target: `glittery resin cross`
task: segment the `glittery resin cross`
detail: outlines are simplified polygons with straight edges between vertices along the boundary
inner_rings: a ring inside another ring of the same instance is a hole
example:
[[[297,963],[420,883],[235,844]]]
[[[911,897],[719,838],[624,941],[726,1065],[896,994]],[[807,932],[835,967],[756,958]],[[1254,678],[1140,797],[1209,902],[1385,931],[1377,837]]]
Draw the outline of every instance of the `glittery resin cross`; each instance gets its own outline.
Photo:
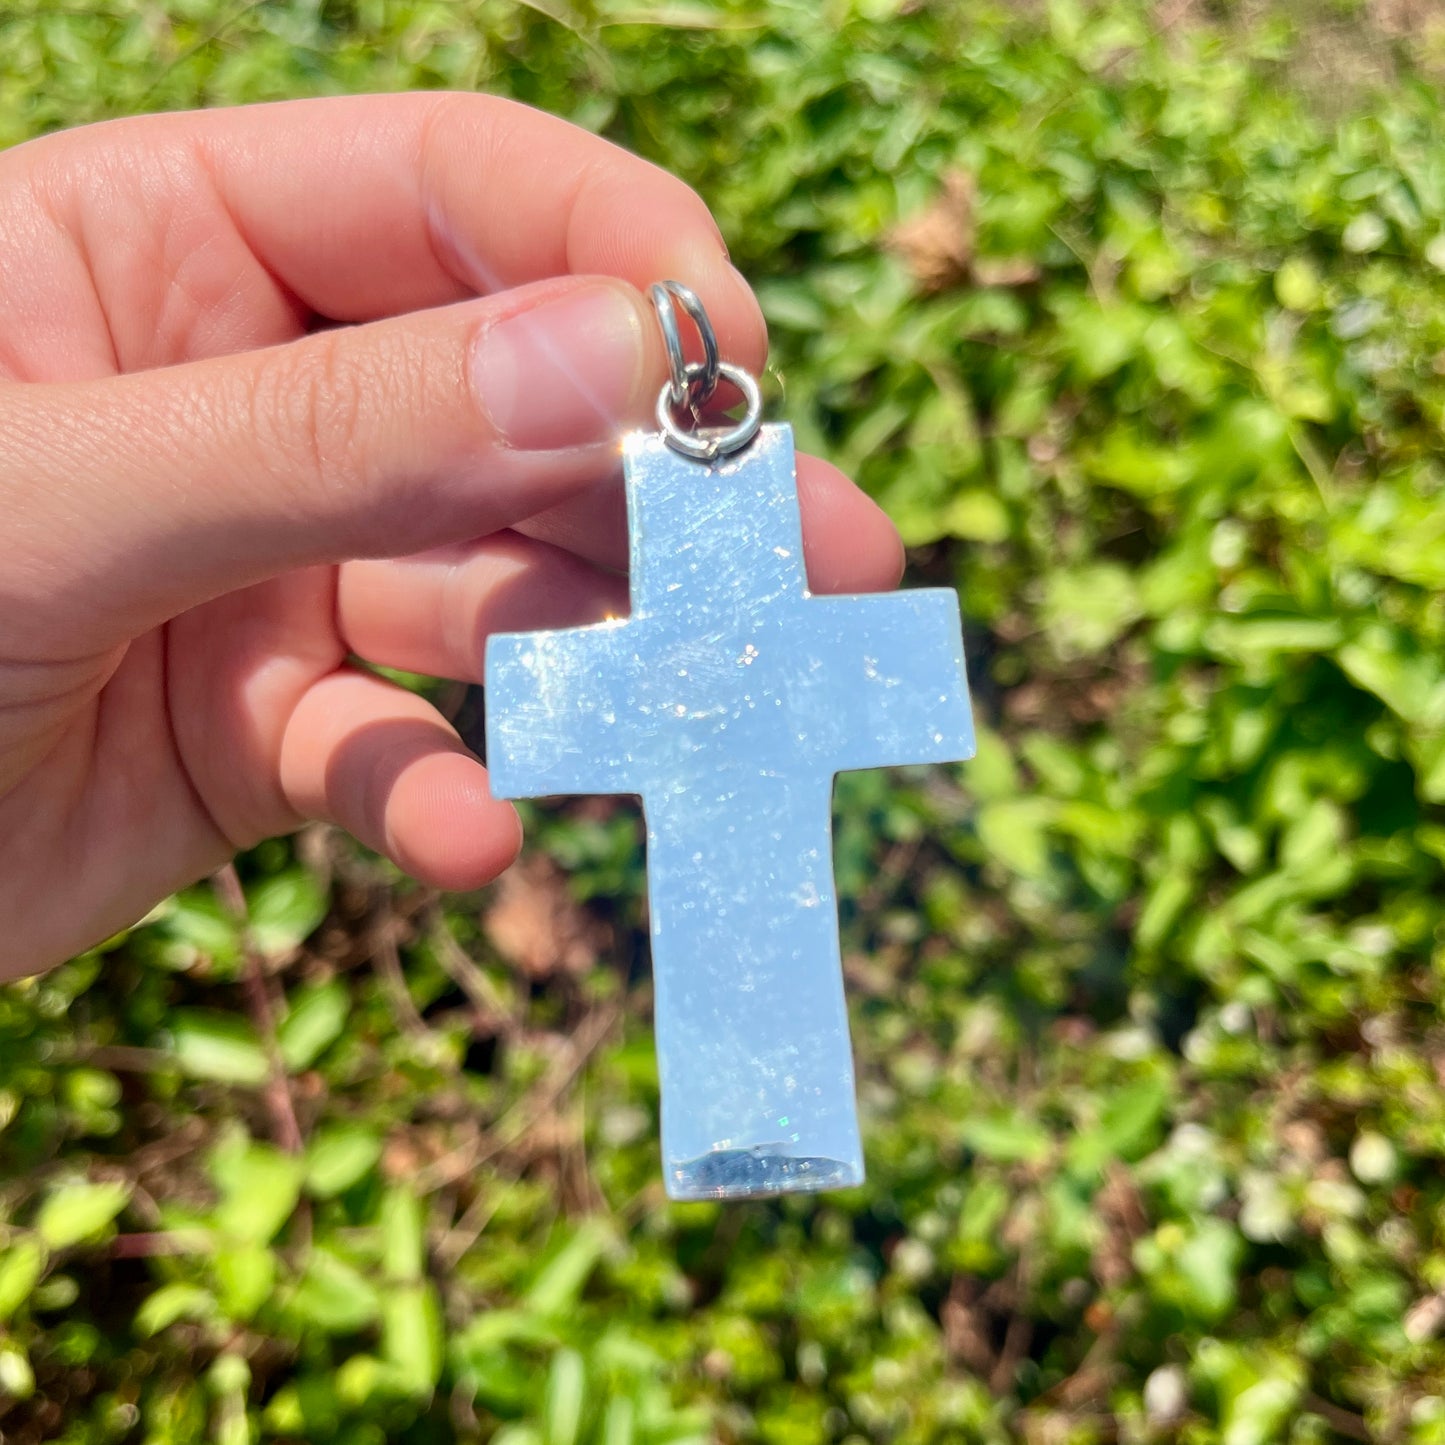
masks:
[[[806,589],[791,428],[764,426],[747,450],[707,463],[677,454],[660,435],[634,434],[623,444],[630,528],[631,616],[594,626],[491,637],[486,654],[487,761],[497,797],[640,793],[645,813],[665,1179],[673,1199],[727,1198],[824,1189],[861,1183],[863,1170],[841,969],[831,850],[831,792],[836,771],[969,758],[974,743],[956,594],[943,588],[868,596],[814,597]]]

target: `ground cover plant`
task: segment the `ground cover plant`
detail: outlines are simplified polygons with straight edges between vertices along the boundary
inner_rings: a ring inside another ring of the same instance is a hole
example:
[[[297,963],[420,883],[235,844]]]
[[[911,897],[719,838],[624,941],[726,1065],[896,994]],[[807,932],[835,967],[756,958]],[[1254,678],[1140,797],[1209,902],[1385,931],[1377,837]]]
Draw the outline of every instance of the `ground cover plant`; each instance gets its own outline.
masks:
[[[912,578],[961,589],[981,724],[979,757],[961,768],[847,776],[837,788],[837,863],[870,1175],[866,1188],[810,1201],[669,1207],[660,1194],[638,820],[627,805],[584,800],[531,810],[527,860],[484,895],[438,898],[324,829],[261,847],[96,953],[0,994],[0,1433],[6,1441],[495,1440],[510,1445],[1007,1441],[1445,1441],[1445,808],[1445,111],[1431,81],[1443,30],[1428,3],[1272,10],[1070,3],[994,9],[970,0],[673,3],[344,0],[11,0],[0,14],[0,143],[117,113],[351,90],[443,85],[506,92],[597,128],[680,172],[710,200],[773,326],[772,408],[888,505],[912,547]],[[442,685],[437,695],[475,723],[477,699]]]

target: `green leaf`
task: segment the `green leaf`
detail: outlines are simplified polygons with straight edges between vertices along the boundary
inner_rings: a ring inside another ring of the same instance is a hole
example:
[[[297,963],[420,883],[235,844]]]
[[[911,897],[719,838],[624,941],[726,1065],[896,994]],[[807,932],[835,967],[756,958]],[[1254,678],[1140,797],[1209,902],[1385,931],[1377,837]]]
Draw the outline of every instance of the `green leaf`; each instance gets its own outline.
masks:
[[[202,960],[230,971],[240,961],[243,951],[238,923],[210,890],[192,889],[178,895],[164,905],[158,920],[158,932],[165,941],[159,949],[159,960],[168,967],[185,969]]]
[[[267,958],[278,958],[289,954],[319,926],[328,909],[328,899],[319,882],[312,874],[300,868],[292,868],[283,873],[264,879],[247,891],[249,933],[254,946]]]
[[[1445,729],[1440,732],[1410,738],[1406,745],[1406,753],[1416,772],[1416,786],[1420,797],[1427,802],[1436,803],[1445,802]]]
[[[967,1147],[982,1157],[1003,1162],[1040,1162],[1050,1153],[1053,1137],[1038,1121],[1013,1111],[999,1111],[989,1115],[982,1115],[966,1119],[960,1129],[960,1138]]]
[[[295,1210],[305,1169],[302,1160],[267,1145],[249,1141],[231,1155],[219,1149],[213,1157],[212,1170],[224,1196],[213,1216],[214,1228],[234,1242],[263,1244],[271,1240]]]
[[[9,1341],[0,1343],[0,1401],[22,1401],[30,1399],[34,1394],[36,1383],[34,1372],[27,1354],[20,1346]]]
[[[334,1334],[350,1334],[369,1326],[379,1317],[381,1299],[376,1287],[354,1267],[325,1246],[316,1246],[308,1255],[301,1279],[288,1302],[289,1312],[302,1322]]]
[[[979,809],[976,822],[979,838],[987,855],[1024,877],[1038,877],[1047,872],[1049,860],[1048,830],[1057,809],[1053,799],[1038,797],[1015,797],[988,802]]]
[[[420,1202],[405,1186],[397,1185],[388,1190],[382,1201],[380,1219],[383,1273],[390,1281],[412,1282],[422,1279],[425,1260],[424,1213]]]
[[[789,329],[811,335],[816,334],[827,325],[827,313],[815,291],[801,281],[771,280],[757,285],[755,289],[759,302],[770,326]]]
[[[339,1125],[318,1130],[308,1147],[305,1158],[305,1186],[308,1193],[320,1199],[332,1198],[353,1187],[369,1174],[381,1157],[383,1140],[372,1130],[360,1125]]]
[[[1276,273],[1274,279],[1275,294],[1282,305],[1290,309],[1303,312],[1315,309],[1321,303],[1322,295],[1319,273],[1306,256],[1292,256],[1287,258]]]
[[[1136,1260],[1156,1298],[1207,1324],[1223,1317],[1234,1303],[1244,1244],[1235,1228],[1225,1221],[1208,1215],[1187,1228],[1173,1222],[1160,1226],[1153,1235],[1140,1240],[1135,1250]]]
[[[635,1410],[631,1400],[617,1394],[609,1400],[603,1419],[601,1445],[635,1445]]]
[[[1171,1099],[1169,1087],[1165,1079],[1154,1077],[1135,1082],[1109,1095],[1097,1124],[1078,1133],[1070,1141],[1067,1152],[1070,1168],[1082,1173],[1096,1173],[1112,1160],[1119,1159],[1131,1162],[1139,1158],[1157,1142],[1160,1123]]]
[[[223,1312],[230,1320],[243,1321],[251,1319],[270,1296],[276,1280],[276,1257],[270,1250],[256,1243],[217,1250],[213,1263],[218,1285],[218,1301]]]
[[[521,1424],[511,1424],[505,1426],[492,1437],[491,1445],[545,1445],[542,1434],[533,1426]]]
[[[1300,1360],[1273,1349],[1239,1345],[1215,1339],[1201,1340],[1195,1360],[1195,1372],[1202,1382],[1213,1389],[1217,1402],[1221,1445],[1271,1445],[1298,1410],[1306,1379],[1306,1365]]]
[[[530,1310],[546,1318],[556,1317],[575,1307],[590,1276],[611,1242],[611,1233],[600,1220],[587,1220],[582,1223],[554,1256],[543,1266],[525,1295],[525,1303]]]
[[[1380,215],[1370,211],[1365,211],[1354,217],[1345,228],[1340,241],[1346,251],[1360,253],[1378,250],[1386,241],[1389,235],[1388,225]]]
[[[263,1426],[268,1430],[284,1436],[304,1436],[308,1426],[307,1414],[302,1402],[299,1384],[291,1383],[283,1386],[275,1392],[267,1403],[262,1416]],[[332,1419],[325,1422],[334,1428],[336,1421]]]
[[[120,1181],[96,1183],[77,1181],[58,1186],[47,1198],[36,1216],[35,1227],[41,1238],[53,1251],[94,1239],[105,1231],[129,1200],[132,1186]]]
[[[210,1436],[215,1445],[253,1445],[246,1405],[252,1377],[248,1362],[240,1355],[231,1351],[219,1354],[206,1374],[209,1390],[215,1401]]]
[[[177,1010],[169,1023],[174,1053],[183,1070],[193,1077],[229,1084],[260,1086],[270,1078],[270,1065],[264,1048],[249,1024],[234,1015],[198,1009]]]
[[[997,543],[1006,540],[1010,532],[1010,516],[1003,502],[992,493],[978,487],[958,492],[944,507],[940,521],[943,533],[961,539],[989,543]]]
[[[1061,298],[1058,306],[1061,338],[1074,366],[1085,381],[1097,381],[1113,373],[1136,355],[1151,313],[1143,308],[1125,305],[1101,306],[1088,297]]]
[[[968,785],[973,796],[983,801],[1012,800],[1019,791],[1019,773],[1007,742],[999,733],[981,723],[976,730],[976,751],[974,759],[968,764]]]
[[[373,1355],[355,1354],[348,1357],[336,1372],[334,1378],[336,1401],[353,1410],[362,1409],[376,1401],[391,1400],[406,1396],[410,1393],[401,1382],[394,1367]]]
[[[282,1059],[292,1073],[308,1069],[324,1051],[342,1035],[350,1006],[349,994],[343,984],[335,980],[301,992],[293,1001],[290,1010],[277,1028],[277,1040]]]
[[[1339,619],[1258,614],[1250,616],[1217,618],[1206,628],[1205,641],[1211,651],[1223,656],[1247,661],[1253,658],[1268,658],[1270,654],[1295,652],[1314,653],[1327,652],[1338,644],[1345,632]]]
[[[48,1252],[38,1238],[22,1236],[13,1239],[0,1254],[0,1322],[7,1320],[29,1299],[32,1291],[44,1273],[48,1260]]]
[[[1375,694],[1404,721],[1418,726],[1437,725],[1445,720],[1445,666],[1439,657],[1421,648],[1413,639],[1383,625],[1366,628],[1354,641],[1338,650],[1339,663],[1357,684]]]
[[[440,1377],[443,1355],[443,1331],[439,1300],[433,1285],[426,1283],[391,1286],[382,1297],[382,1357],[395,1369],[399,1383],[410,1393],[419,1396],[430,1395]]]
[[[1079,462],[1089,475],[1104,484],[1145,499],[1168,496],[1177,491],[1187,482],[1190,470],[1188,458],[1175,449],[1165,449],[1152,440],[1139,436],[1131,427],[1117,426],[1104,432],[1095,445],[1083,449]]]
[[[1047,579],[1042,621],[1056,650],[1065,657],[1088,655],[1105,649],[1143,612],[1132,574],[1117,564],[1102,562],[1069,571],[1056,572]]]
[[[1192,874],[1171,870],[1156,881],[1147,893],[1134,933],[1136,944],[1142,949],[1152,949],[1162,945],[1178,922],[1193,893],[1194,881]]]
[[[1345,817],[1339,806],[1327,799],[1319,798],[1314,800],[1301,816],[1293,820],[1285,831],[1280,847],[1280,860],[1284,868],[1291,873],[1302,875],[1314,874],[1339,855],[1345,844]]]
[[[573,1349],[563,1348],[554,1354],[547,1382],[544,1410],[546,1445],[576,1445],[581,1425],[586,1383],[585,1368],[581,1355]]]
[[[209,1292],[198,1286],[182,1282],[176,1282],[163,1286],[145,1298],[136,1312],[135,1327],[142,1336],[152,1336],[165,1330],[180,1319],[208,1319],[216,1314],[216,1301]]]
[[[532,1359],[519,1353],[499,1350],[479,1351],[465,1349],[457,1351],[457,1359],[470,1389],[474,1390],[476,1402],[502,1417],[513,1417],[536,1407],[538,1400],[538,1381],[536,1367]]]

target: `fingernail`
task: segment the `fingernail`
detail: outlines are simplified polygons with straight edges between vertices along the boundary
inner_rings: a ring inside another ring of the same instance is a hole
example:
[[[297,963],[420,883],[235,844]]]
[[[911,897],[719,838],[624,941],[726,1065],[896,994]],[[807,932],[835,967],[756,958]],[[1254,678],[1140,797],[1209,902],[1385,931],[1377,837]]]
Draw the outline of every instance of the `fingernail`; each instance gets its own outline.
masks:
[[[572,293],[496,323],[479,336],[472,362],[473,384],[482,407],[502,441],[518,450],[549,450],[612,439],[622,427],[637,396],[643,362],[643,341],[637,309],[617,286],[599,285]]]

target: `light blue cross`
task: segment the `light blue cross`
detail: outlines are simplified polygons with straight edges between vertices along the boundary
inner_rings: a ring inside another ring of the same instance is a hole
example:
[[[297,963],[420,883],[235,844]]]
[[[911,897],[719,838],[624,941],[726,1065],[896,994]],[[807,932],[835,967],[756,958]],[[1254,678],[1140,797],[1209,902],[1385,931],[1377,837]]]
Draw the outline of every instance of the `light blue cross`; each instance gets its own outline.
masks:
[[[699,1199],[822,1189],[862,1182],[863,1172],[839,949],[831,850],[831,792],[837,770],[964,759],[975,748],[956,594],[939,588],[876,596],[812,597],[806,587],[790,427],[765,426],[747,449],[709,464],[676,454],[660,435],[632,435],[624,443],[631,560],[631,617],[586,627],[492,637],[486,655],[487,759],[496,796],[640,793],[647,821],[649,893],[666,1184],[672,1198]]]

